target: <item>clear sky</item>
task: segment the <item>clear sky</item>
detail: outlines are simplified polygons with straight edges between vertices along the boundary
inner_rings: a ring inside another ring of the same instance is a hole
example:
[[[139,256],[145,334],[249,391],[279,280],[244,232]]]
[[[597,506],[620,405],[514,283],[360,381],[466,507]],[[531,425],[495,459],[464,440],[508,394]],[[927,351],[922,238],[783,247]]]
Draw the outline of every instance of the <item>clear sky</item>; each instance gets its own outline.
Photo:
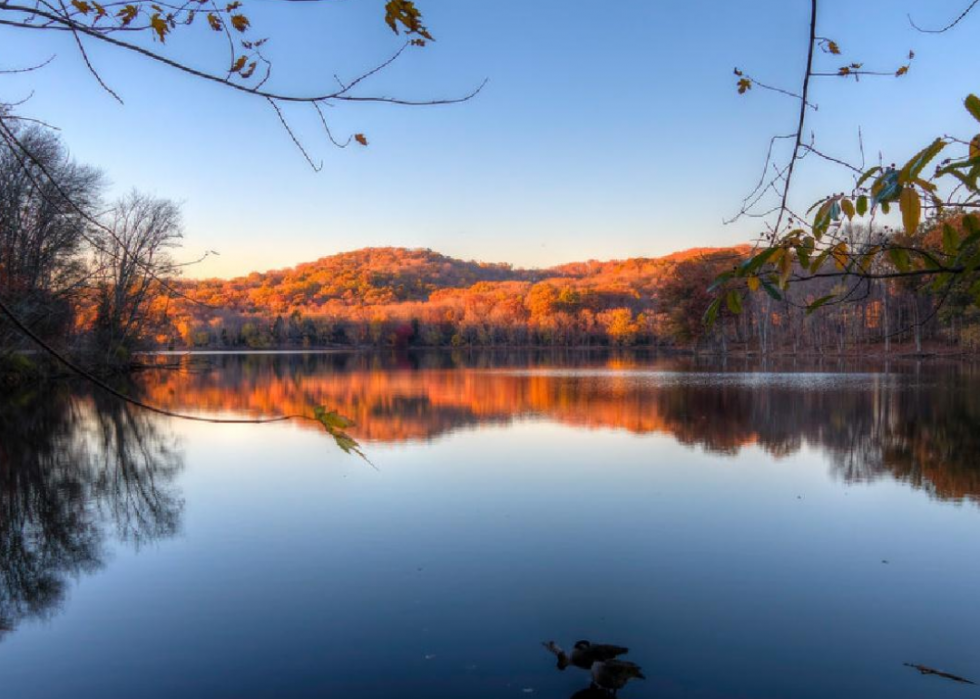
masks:
[[[367,133],[370,147],[339,150],[329,146],[310,110],[293,107],[286,112],[323,171],[312,172],[266,103],[91,44],[92,60],[126,105],[102,92],[82,64],[70,38],[0,27],[0,67],[12,67],[57,54],[57,60],[38,74],[3,77],[3,97],[11,100],[36,92],[22,111],[57,124],[77,159],[104,168],[116,192],[136,187],[184,203],[187,258],[211,248],[221,253],[193,270],[193,276],[224,276],[286,266],[344,250],[380,245],[427,247],[455,256],[535,267],[575,260],[664,254],[678,249],[743,242],[756,233],[756,222],[722,225],[757,179],[770,135],[792,131],[798,106],[792,99],[759,90],[737,96],[732,68],[737,65],[761,80],[796,90],[803,66],[809,4],[806,0],[561,2],[553,0],[418,0],[437,42],[411,53],[364,86],[362,93],[431,98],[463,94],[488,77],[485,90],[468,104],[426,108],[341,104],[327,113],[337,133]],[[925,35],[910,28],[907,12],[926,27],[943,24],[962,10],[967,1],[822,0],[820,33],[840,43],[844,56],[818,58],[829,70],[854,59],[872,68],[895,69],[911,48],[918,55],[907,77],[848,81],[821,78],[812,87],[820,110],[809,117],[821,148],[842,157],[857,156],[857,126],[861,125],[868,159],[900,160],[939,134],[969,132],[970,120],[960,106],[966,93],[980,91],[980,13],[945,35]],[[254,38],[270,36],[267,52],[276,65],[270,86],[282,91],[311,91],[334,84],[334,73],[349,79],[392,53],[401,44],[383,22],[383,0],[301,3],[245,0]],[[163,51],[205,68],[225,69],[223,44],[203,26],[169,40]],[[847,173],[810,165],[799,182],[800,204],[847,187]]]

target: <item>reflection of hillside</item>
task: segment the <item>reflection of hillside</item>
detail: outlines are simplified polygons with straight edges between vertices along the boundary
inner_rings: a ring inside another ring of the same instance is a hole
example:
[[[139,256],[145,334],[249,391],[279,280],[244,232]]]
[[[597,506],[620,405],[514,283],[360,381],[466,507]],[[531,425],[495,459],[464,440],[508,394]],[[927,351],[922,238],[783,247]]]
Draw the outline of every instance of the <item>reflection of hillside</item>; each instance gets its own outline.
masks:
[[[148,396],[170,407],[257,415],[308,411],[311,405],[327,405],[357,422],[354,434],[367,441],[397,441],[430,438],[469,424],[508,421],[519,417],[540,416],[583,427],[615,427],[641,433],[666,430],[650,391],[640,390],[629,378],[563,377],[510,372],[502,369],[394,369],[382,370],[358,369],[339,371],[300,366],[280,358],[257,364],[225,356],[213,368],[187,373],[168,372],[146,384]]]
[[[694,374],[618,371],[629,364],[621,358],[605,358],[598,369],[565,371],[561,361],[557,370],[532,369],[519,357],[456,364],[446,359],[394,359],[367,355],[221,356],[181,371],[159,372],[146,380],[147,394],[157,403],[184,410],[259,415],[309,411],[311,406],[327,405],[356,421],[355,436],[366,441],[391,442],[431,438],[465,426],[535,417],[584,428],[615,428],[637,433],[668,433],[680,442],[722,453],[733,453],[752,443],[777,456],[794,453],[805,445],[823,450],[830,458],[835,472],[848,481],[871,480],[887,474],[946,499],[980,496],[980,469],[971,458],[980,448],[980,437],[972,427],[980,422],[980,396],[949,382],[906,384],[897,375],[828,376],[816,383],[808,379],[742,380],[730,373],[721,381]],[[655,368],[675,369],[676,363]]]

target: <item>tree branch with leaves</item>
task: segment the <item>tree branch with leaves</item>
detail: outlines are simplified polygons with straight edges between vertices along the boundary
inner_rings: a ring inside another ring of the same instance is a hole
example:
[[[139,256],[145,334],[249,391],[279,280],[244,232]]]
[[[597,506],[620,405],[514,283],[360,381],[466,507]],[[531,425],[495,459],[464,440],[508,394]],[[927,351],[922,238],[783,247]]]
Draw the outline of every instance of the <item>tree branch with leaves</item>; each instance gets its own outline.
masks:
[[[807,113],[814,108],[811,86],[814,78],[859,79],[863,76],[906,76],[915,54],[910,50],[907,61],[892,71],[867,71],[861,63],[849,63],[831,71],[815,66],[815,55],[841,56],[839,43],[818,34],[818,0],[810,0],[809,29],[806,65],[799,92],[773,88],[736,69],[736,89],[746,95],[754,85],[779,92],[799,101],[799,115],[794,133],[771,140],[762,177],[734,219],[756,216],[766,223],[753,254],[717,277],[711,288],[716,295],[705,313],[705,322],[713,323],[721,306],[740,308],[745,295],[761,291],[778,301],[793,303],[787,294],[791,285],[802,285],[822,279],[835,279],[840,282],[832,293],[806,299],[803,306],[808,314],[828,305],[849,303],[875,280],[922,279],[943,303],[954,283],[966,289],[980,307],[980,182],[980,133],[961,136],[942,135],[909,156],[903,166],[879,164],[869,168],[862,162],[856,165],[823,153],[805,136]],[[798,164],[810,155],[844,167],[854,180],[850,189],[820,198],[802,215],[791,209],[789,203]],[[793,140],[788,162],[779,166],[772,155],[776,139]],[[980,125],[980,98],[970,93],[963,105]],[[947,31],[965,19],[978,4],[974,1],[957,19],[940,31]],[[901,226],[896,231],[879,220],[894,213]]]

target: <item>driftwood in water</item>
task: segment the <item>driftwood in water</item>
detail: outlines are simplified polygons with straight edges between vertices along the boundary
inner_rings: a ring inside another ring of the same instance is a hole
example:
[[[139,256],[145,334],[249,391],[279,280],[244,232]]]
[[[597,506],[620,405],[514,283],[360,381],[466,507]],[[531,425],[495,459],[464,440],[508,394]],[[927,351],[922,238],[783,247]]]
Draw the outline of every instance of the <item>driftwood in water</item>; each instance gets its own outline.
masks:
[[[976,684],[975,682],[959,676],[932,668],[920,664],[906,663],[904,665],[915,669],[924,675],[933,675],[961,683],[972,684]]]

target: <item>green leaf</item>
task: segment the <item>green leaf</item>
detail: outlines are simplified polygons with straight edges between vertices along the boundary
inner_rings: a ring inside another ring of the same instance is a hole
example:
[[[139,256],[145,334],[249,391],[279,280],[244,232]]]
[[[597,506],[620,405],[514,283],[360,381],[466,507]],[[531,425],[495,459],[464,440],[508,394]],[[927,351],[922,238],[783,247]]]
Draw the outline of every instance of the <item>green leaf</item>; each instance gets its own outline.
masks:
[[[787,251],[779,258],[778,265],[778,283],[780,287],[784,289],[787,288],[790,275],[792,271],[792,258],[790,253]]]
[[[766,263],[779,248],[777,247],[772,247],[764,250],[748,260],[741,265],[741,271],[743,275],[749,275],[755,273],[762,265]]]
[[[819,254],[817,258],[813,262],[810,267],[810,273],[816,273],[821,268],[823,264],[829,256],[830,250],[828,249]]]
[[[980,98],[973,94],[969,94],[965,100],[965,105],[967,109],[976,120],[980,122]]]
[[[869,179],[882,169],[880,166],[874,166],[865,172],[859,179],[856,184],[856,187],[859,188]]]
[[[907,235],[913,236],[918,228],[921,217],[921,201],[918,193],[913,186],[908,185],[903,188],[899,203],[902,214],[903,224]]]
[[[816,300],[812,303],[807,306],[806,311],[806,315],[808,316],[821,307],[836,297],[833,295],[828,295],[820,298]]]
[[[742,312],[742,302],[741,295],[734,290],[730,290],[726,296],[726,304],[731,312],[737,315]]]
[[[949,223],[943,223],[943,246],[944,252],[948,255],[953,255],[957,250],[959,243],[957,232]]]
[[[963,223],[971,238],[975,235],[980,235],[980,218],[972,214],[968,214],[963,217]]]
[[[314,411],[315,418],[329,429],[347,429],[353,425],[352,421],[334,411],[329,411],[324,407],[316,407]]]
[[[976,181],[968,177],[957,170],[950,168],[944,169],[940,174],[944,175],[948,174],[953,176],[961,182],[967,189],[976,191]]]
[[[974,244],[980,241],[980,231],[969,233],[969,235],[959,244],[960,256],[966,251]]]
[[[832,220],[832,214],[835,206],[838,206],[836,199],[831,199],[824,202],[818,210],[815,216],[812,228],[815,236],[819,240],[828,229]]]
[[[863,217],[867,213],[868,207],[868,199],[866,195],[861,195],[857,198],[855,206],[855,210],[858,215]]]
[[[944,273],[937,275],[932,284],[932,290],[935,292],[940,292],[946,286],[953,281],[953,275],[949,273]]]
[[[973,168],[980,165],[980,156],[971,156],[969,158],[952,162],[936,171],[936,176],[941,176],[955,171],[969,168]]]
[[[816,202],[807,210],[806,215],[810,214],[813,210],[819,207],[828,203],[833,197],[829,197],[827,198],[821,199]]]
[[[858,262],[858,271],[863,274],[867,274],[868,273],[875,258],[881,250],[881,246],[875,245],[866,251],[860,258]]]
[[[907,250],[903,248],[889,248],[888,253],[889,257],[896,268],[899,271],[904,273],[909,271],[911,267],[911,259]]]
[[[321,423],[339,448],[348,454],[353,453],[371,463],[361,449],[359,443],[344,430],[352,426],[353,422],[333,411],[328,410],[324,407],[315,407],[314,412],[314,418]]]
[[[760,278],[761,285],[768,295],[777,301],[782,301],[783,297],[775,287],[770,283],[764,279]]]
[[[805,269],[809,269],[810,257],[814,248],[814,242],[812,237],[807,236],[801,244],[795,247],[795,248],[800,265]]]
[[[928,146],[915,155],[901,170],[899,176],[899,180],[903,183],[910,183],[916,179],[928,163],[932,161],[936,156],[948,144],[941,138],[937,138]]]
[[[710,293],[715,291],[735,276],[735,271],[729,271],[720,274],[715,278],[707,290]]]
[[[720,297],[713,300],[706,310],[703,319],[705,326],[709,327],[713,326],[716,320],[722,299]]]

